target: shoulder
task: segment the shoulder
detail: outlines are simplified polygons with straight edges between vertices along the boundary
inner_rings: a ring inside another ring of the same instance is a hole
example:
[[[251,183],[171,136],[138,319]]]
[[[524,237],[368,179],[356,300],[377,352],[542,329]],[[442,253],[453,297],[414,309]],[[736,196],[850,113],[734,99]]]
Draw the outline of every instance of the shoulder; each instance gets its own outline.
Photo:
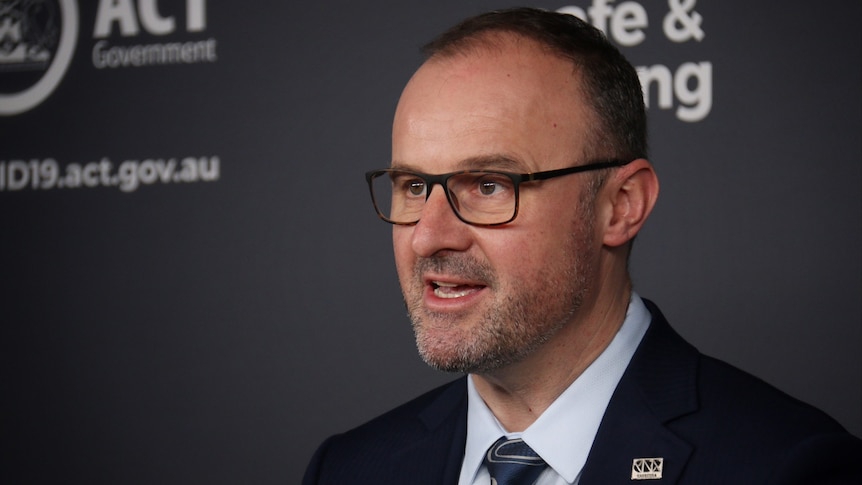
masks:
[[[365,446],[372,442],[382,445],[397,445],[400,441],[413,439],[415,433],[421,433],[451,417],[450,414],[459,409],[459,404],[463,399],[466,404],[466,378],[463,377],[431,390],[355,428],[337,436],[335,441],[345,445],[352,442],[357,442]]]
[[[750,432],[772,428],[792,428],[792,432],[803,433],[816,430],[830,431],[843,429],[838,423],[821,411],[789,395],[757,377],[723,361],[703,354],[674,331],[655,304],[645,301],[653,317],[650,327],[632,361],[631,378],[644,392],[646,401],[669,421],[673,418],[682,421],[700,416],[712,418],[716,427],[732,423],[759,422]],[[785,426],[792,422],[794,426]]]
[[[813,434],[826,433],[839,433],[844,431],[843,427],[827,414],[811,405],[793,397],[760,379],[723,361],[709,356],[701,355],[699,360],[698,375],[698,392],[699,414],[716,419],[716,428],[722,421],[744,427],[735,429],[736,436],[761,436],[778,444],[785,444],[793,438],[802,439]]]
[[[464,377],[434,389],[349,431],[329,437],[317,450],[307,469],[304,483],[339,483],[338,477],[352,477],[352,483],[365,483],[356,479],[367,471],[375,477],[386,476],[386,470],[392,467],[392,455],[416,448],[418,443],[426,443],[428,447],[437,449],[441,454],[440,460],[447,459],[444,455],[461,427],[466,428],[466,394],[466,383]]]
[[[839,423],[822,411],[783,392],[762,380],[719,360],[701,355],[698,373],[698,411],[668,423],[669,428],[694,446],[691,464],[692,470],[708,471],[705,476],[724,476],[729,480],[738,475],[757,478],[758,483],[800,484],[805,483],[859,483],[860,475],[858,465],[862,460],[862,441],[847,432]]]
[[[829,471],[844,479],[858,479],[860,473],[853,468],[862,460],[862,441],[847,432],[839,423],[822,411],[789,395],[755,376],[718,359],[700,353],[671,329],[662,314],[652,305],[653,321],[640,361],[639,387],[645,390],[644,381],[659,388],[658,392],[642,391],[653,411],[657,410],[668,429],[691,446],[692,454],[687,470],[691,473],[703,472],[702,477],[722,477],[733,482],[734,473],[741,472],[750,478],[757,477],[756,483],[842,483],[841,479],[831,482],[826,479]],[[676,402],[686,402],[685,406],[678,406],[675,413],[662,414],[664,402],[659,394],[676,394]],[[664,366],[657,376],[643,377],[656,369],[659,364]],[[671,378],[673,383],[662,388],[658,380]]]

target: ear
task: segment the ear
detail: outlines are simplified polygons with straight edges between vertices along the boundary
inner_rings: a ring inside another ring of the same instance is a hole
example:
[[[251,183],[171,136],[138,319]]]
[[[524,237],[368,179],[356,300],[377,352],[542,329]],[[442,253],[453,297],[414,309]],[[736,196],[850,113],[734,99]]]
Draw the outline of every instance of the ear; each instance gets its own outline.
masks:
[[[659,184],[657,176],[650,162],[644,159],[637,159],[615,171],[611,177],[606,183],[603,199],[609,202],[610,216],[606,224],[603,240],[604,245],[612,247],[622,246],[632,240],[640,230],[655,205],[659,191]]]

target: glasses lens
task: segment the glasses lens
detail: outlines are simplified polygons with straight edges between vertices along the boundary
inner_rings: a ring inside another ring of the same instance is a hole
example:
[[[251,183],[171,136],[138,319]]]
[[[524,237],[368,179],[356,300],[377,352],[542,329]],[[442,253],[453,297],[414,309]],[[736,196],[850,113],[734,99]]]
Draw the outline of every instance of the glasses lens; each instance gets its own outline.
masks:
[[[411,173],[395,171],[386,171],[375,174],[372,178],[371,186],[376,209],[383,218],[393,223],[408,224],[417,222],[419,218],[426,199],[426,185],[423,179]]]
[[[454,175],[448,178],[446,183],[452,208],[466,222],[475,224],[486,225],[500,224],[508,222],[514,217],[517,203],[516,187],[512,177],[504,173],[488,172],[469,172]],[[379,214],[387,221],[398,224],[411,224],[419,221],[426,201],[428,192],[431,188],[423,177],[414,173],[388,170],[375,173],[371,179],[371,185],[374,204]]]
[[[514,217],[516,206],[516,190],[514,181],[508,174],[493,172],[470,172],[452,176],[447,183],[452,202],[458,212],[465,220],[477,224],[498,224],[510,221]]]

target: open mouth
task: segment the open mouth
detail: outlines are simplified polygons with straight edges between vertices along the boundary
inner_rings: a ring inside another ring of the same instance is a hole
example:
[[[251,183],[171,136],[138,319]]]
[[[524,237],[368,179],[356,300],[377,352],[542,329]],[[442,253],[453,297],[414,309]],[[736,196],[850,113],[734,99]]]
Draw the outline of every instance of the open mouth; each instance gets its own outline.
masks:
[[[431,283],[434,295],[439,298],[448,299],[461,298],[481,290],[484,286],[458,284],[439,281],[432,281]]]

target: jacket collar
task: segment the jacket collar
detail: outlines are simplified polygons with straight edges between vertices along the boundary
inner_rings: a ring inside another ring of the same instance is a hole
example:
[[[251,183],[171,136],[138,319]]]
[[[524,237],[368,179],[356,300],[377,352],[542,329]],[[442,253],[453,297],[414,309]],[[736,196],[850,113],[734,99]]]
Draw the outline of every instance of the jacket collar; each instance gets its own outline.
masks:
[[[632,484],[632,470],[635,460],[662,458],[662,479],[652,483],[676,483],[692,452],[692,446],[669,430],[666,423],[697,410],[697,372],[699,352],[673,331],[654,303],[644,300],[652,316],[651,324],[613,396],[601,424],[580,480],[581,485],[617,483]]]

